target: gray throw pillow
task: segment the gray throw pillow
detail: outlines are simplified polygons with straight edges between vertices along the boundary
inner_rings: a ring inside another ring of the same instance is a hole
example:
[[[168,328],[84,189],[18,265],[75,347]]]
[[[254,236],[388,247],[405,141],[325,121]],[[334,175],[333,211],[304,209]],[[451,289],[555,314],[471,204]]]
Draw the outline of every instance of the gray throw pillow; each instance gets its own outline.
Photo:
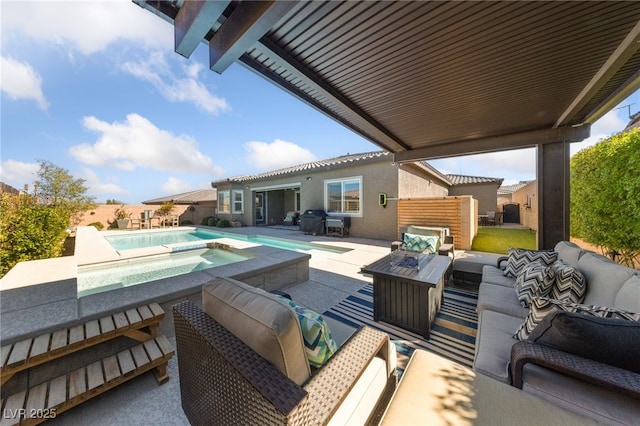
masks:
[[[598,317],[575,312],[557,311],[546,316],[538,326],[530,333],[528,340],[566,352],[624,369],[640,373],[640,322],[621,319]]]
[[[554,284],[554,275],[551,268],[540,261],[536,261],[523,267],[516,279],[514,288],[521,305],[526,308],[529,306],[533,297],[538,296],[543,297],[548,296]]]
[[[537,261],[542,261],[545,265],[550,265],[558,259],[558,254],[552,250],[532,250],[517,248],[508,248],[508,257],[507,264],[503,273],[506,276],[516,278],[523,267],[530,263]]]

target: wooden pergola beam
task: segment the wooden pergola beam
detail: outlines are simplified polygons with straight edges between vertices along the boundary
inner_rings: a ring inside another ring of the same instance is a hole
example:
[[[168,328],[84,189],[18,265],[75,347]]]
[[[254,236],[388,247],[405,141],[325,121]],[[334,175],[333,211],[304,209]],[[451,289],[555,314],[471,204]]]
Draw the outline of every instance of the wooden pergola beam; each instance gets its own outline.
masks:
[[[220,74],[237,60],[261,38],[298,3],[290,1],[272,1],[241,1],[236,8],[216,32],[209,44],[210,56],[210,69]]]
[[[230,0],[213,1],[191,0],[185,0],[183,5],[179,10],[174,20],[175,52],[186,58],[189,58],[214,24],[222,14],[230,2]]]

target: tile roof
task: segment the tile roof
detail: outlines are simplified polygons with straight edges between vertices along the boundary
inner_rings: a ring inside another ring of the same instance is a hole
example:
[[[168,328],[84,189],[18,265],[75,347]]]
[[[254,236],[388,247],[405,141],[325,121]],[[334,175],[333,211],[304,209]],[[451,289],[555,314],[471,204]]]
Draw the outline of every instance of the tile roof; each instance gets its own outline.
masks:
[[[391,162],[393,158],[391,153],[384,151],[376,151],[367,153],[353,154],[349,154],[328,159],[311,162],[258,174],[238,176],[212,182],[213,185],[230,182],[245,182],[280,176],[320,170],[334,166],[342,166],[351,163],[371,161],[375,161],[382,158],[388,158]]]
[[[173,202],[176,204],[196,204],[200,202],[213,201],[217,200],[217,191],[214,189],[203,189],[172,195],[142,202],[142,204],[161,204],[167,202]]]
[[[527,181],[521,181],[516,184],[500,186],[498,189],[498,195],[507,195],[512,193],[518,190],[532,182],[534,182],[534,180],[531,180]]]
[[[471,176],[452,174],[446,174],[447,178],[452,182],[452,185],[459,185],[480,184],[484,184],[493,183],[501,185],[504,179],[503,178],[483,177]]]

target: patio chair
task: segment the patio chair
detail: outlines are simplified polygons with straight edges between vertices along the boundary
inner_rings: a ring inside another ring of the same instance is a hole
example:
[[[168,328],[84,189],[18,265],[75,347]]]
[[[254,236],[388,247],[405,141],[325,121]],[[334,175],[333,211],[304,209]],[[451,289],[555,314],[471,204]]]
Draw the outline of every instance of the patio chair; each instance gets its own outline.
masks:
[[[379,418],[389,401],[397,384],[395,348],[388,335],[369,327],[361,327],[321,366],[312,369],[307,358],[298,316],[288,303],[262,290],[229,278],[216,278],[202,288],[203,310],[188,301],[173,307],[182,407],[191,425],[228,424],[258,425],[297,424],[307,425],[338,424],[364,424]]]
[[[293,211],[289,211],[286,216],[283,220],[284,225],[290,226],[297,225],[299,221],[299,212]]]
[[[487,224],[491,226],[500,225],[501,227],[501,224],[502,212],[491,211],[487,211]]]

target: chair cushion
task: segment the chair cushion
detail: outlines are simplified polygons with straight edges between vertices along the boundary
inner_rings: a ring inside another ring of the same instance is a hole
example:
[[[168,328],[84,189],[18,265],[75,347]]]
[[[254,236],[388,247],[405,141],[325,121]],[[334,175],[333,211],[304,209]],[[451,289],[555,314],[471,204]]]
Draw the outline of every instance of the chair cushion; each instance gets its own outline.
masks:
[[[544,319],[529,335],[528,340],[580,356],[635,372],[640,374],[640,345],[636,344],[640,339],[640,322],[609,318],[603,318],[571,312],[557,311],[548,315]]]
[[[299,321],[305,346],[305,352],[310,365],[317,368],[321,367],[337,350],[338,346],[332,337],[329,327],[320,314],[306,307],[297,304],[291,300],[279,295],[278,297],[290,306],[295,311]]]
[[[216,278],[203,286],[202,294],[203,310],[248,346],[272,364],[297,384],[302,384],[311,376],[311,370],[306,357],[302,335],[297,315],[288,305],[276,296],[242,282],[228,278]]]
[[[552,250],[532,250],[517,248],[508,248],[508,257],[507,264],[504,271],[504,275],[516,278],[524,266],[535,261],[541,261],[547,265],[550,265],[557,260],[558,254]]]
[[[554,283],[554,276],[552,268],[539,261],[537,261],[524,266],[521,270],[516,279],[515,286],[515,290],[521,305],[526,308],[529,307],[531,300],[534,296],[547,296],[551,290]]]
[[[550,268],[553,272],[555,277],[554,282],[549,295],[551,299],[564,300],[568,300],[577,303],[581,303],[584,299],[586,292],[586,282],[584,276],[577,268],[562,260],[558,260],[552,264]]]

